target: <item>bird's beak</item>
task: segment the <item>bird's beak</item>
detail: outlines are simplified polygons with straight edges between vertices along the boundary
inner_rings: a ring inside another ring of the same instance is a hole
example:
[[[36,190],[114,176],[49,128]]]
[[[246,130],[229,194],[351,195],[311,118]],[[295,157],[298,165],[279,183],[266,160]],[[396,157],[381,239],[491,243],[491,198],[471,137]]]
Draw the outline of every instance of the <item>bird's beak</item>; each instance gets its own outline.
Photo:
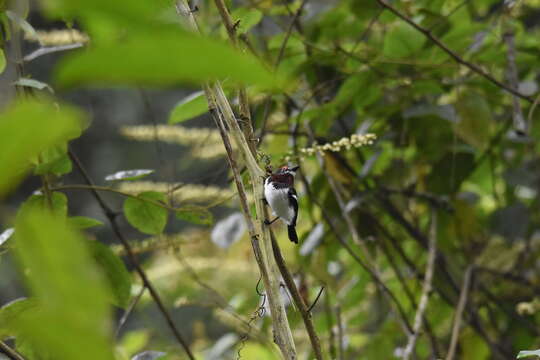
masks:
[[[291,168],[290,171],[296,172],[300,167],[301,166],[298,166]]]

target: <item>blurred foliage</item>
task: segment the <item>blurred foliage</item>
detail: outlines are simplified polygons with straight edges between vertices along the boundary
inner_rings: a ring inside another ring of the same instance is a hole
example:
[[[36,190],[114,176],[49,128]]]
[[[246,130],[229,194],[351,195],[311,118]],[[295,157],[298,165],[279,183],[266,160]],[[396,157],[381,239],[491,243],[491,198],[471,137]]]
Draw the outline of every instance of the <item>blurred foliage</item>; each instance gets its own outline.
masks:
[[[166,143],[188,153],[194,167],[216,159],[226,162],[217,129],[196,127],[208,107],[203,93],[193,88],[219,78],[239,115],[235,93],[240,83],[247,85],[261,165],[269,156],[275,168],[287,161],[302,165],[296,181],[300,204],[298,227],[300,249],[289,242],[283,225],[273,224],[289,267],[306,302],[311,305],[323,285],[323,292],[311,313],[327,359],[386,359],[401,355],[409,338],[401,323],[413,321],[421,294],[427,260],[428,228],[435,215],[437,254],[433,286],[415,351],[417,358],[445,358],[452,338],[457,337],[456,359],[505,359],[539,355],[540,323],[540,209],[540,114],[533,102],[515,98],[463,64],[470,62],[537,102],[540,75],[540,1],[459,0],[392,1],[397,10],[434,35],[460,58],[461,65],[422,34],[373,0],[315,1],[228,1],[240,49],[227,45],[227,35],[213,0],[199,1],[193,12],[203,36],[192,34],[172,1],[44,0],[40,3],[14,8],[0,0],[0,74],[11,66],[17,70],[17,98],[0,113],[0,197],[6,197],[26,175],[39,177],[43,186],[16,209],[1,206],[2,224],[16,230],[2,233],[0,261],[14,253],[29,296],[0,305],[0,337],[27,359],[184,359],[186,354],[157,319],[153,300],[124,264],[125,248],[115,245],[98,230],[111,224],[70,212],[70,190],[91,190],[75,184],[64,184],[64,175],[76,172],[67,142],[80,137],[88,124],[82,111],[61,101],[66,87],[189,87],[190,95],[179,100],[166,119],[118,130],[131,140]],[[207,180],[192,184],[170,183],[145,169],[116,172],[108,177],[109,186],[93,189],[113,193],[125,201],[122,210],[102,214],[111,219],[122,216],[133,229],[127,236],[148,275],[198,359],[277,359],[280,353],[272,342],[271,321],[258,283],[259,275],[242,218],[230,214],[238,205],[234,184],[224,189]],[[12,50],[20,30],[43,51],[75,43],[85,47],[62,56],[50,85],[28,75]],[[289,318],[300,358],[311,358],[311,347],[299,312],[289,304]],[[368,259],[403,311],[402,315],[357,259]],[[65,26],[55,34],[34,30],[28,14]],[[122,328],[112,306],[133,317],[131,305],[144,314],[128,328]],[[529,129],[524,135],[513,129],[519,106]],[[350,146],[350,140],[367,133],[376,133],[377,141]],[[510,58],[514,57],[519,84],[509,84]],[[364,242],[354,244],[347,215]],[[466,269],[472,269],[471,287],[463,289]],[[152,236],[141,241],[132,235],[135,230]],[[461,313],[457,302],[466,294],[466,305]],[[508,49],[508,36],[515,42],[515,50]],[[463,325],[453,333],[456,317]],[[284,302],[290,303],[289,295],[283,290]]]

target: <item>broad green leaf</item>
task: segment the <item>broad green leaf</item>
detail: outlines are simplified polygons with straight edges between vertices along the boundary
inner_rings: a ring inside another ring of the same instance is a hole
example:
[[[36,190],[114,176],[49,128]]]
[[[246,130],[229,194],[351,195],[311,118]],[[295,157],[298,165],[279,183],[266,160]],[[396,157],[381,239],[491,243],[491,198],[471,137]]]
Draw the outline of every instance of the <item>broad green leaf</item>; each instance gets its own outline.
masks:
[[[73,217],[69,217],[68,220],[68,224],[74,228],[80,230],[98,226],[102,226],[104,224],[100,221],[89,217],[81,216],[77,216]]]
[[[64,146],[54,146],[47,149],[40,153],[39,158],[38,156],[39,161],[34,170],[35,174],[41,175],[49,173],[57,175],[61,175],[69,173],[72,171],[72,164],[70,159],[67,153],[67,148],[64,144]]]
[[[540,357],[540,349],[538,350],[532,350],[534,351],[524,350],[520,351],[517,356],[517,359],[525,358],[526,357],[535,356]]]
[[[385,57],[392,58],[401,58],[416,55],[422,47],[425,41],[425,39],[421,33],[414,29],[409,25],[403,22],[399,22],[387,31],[384,39],[383,54]]]
[[[169,118],[169,123],[172,124],[179,123],[191,119],[204,113],[208,111],[208,104],[203,92],[199,91],[192,94],[183,99],[178,103],[174,107]]]
[[[0,114],[0,175],[0,196],[15,186],[29,168],[30,160],[49,147],[60,144],[71,138],[80,131],[82,114],[71,107],[62,106],[60,110],[52,104],[35,101],[21,101],[9,107],[7,111]]]
[[[37,300],[30,298],[20,298],[12,301],[0,307],[0,340],[4,339],[11,336],[15,336],[18,334],[17,327],[17,321],[21,315],[25,312],[30,311],[37,309]]]
[[[50,204],[46,196],[42,194],[30,196],[22,205],[19,211],[20,213],[28,211],[33,209],[38,210],[44,211],[50,209],[50,205],[52,205],[52,212],[59,217],[66,218],[68,210],[67,203],[67,197],[62,193],[56,191],[51,193],[51,199]]]
[[[106,300],[107,294],[105,282],[90,254],[83,238],[77,233],[69,229],[64,219],[55,216],[49,212],[31,208],[16,217],[16,254],[30,290],[40,304],[40,312],[31,314],[23,313],[17,320],[17,328],[21,338],[30,343],[40,353],[49,354],[46,358],[62,360],[74,359],[87,360],[101,359],[106,360],[113,360],[112,347],[109,338],[109,317],[110,313]]]
[[[263,13],[256,9],[250,9],[246,7],[239,7],[232,12],[231,16],[235,22],[239,20],[239,23],[236,30],[237,34],[243,34],[249,31],[252,27],[256,25],[261,21],[263,17]]]
[[[155,204],[156,202],[165,201],[165,197],[164,194],[157,192],[149,191],[141,193],[137,196],[139,198],[127,198],[124,203],[124,213],[129,223],[140,231],[147,234],[158,234],[162,232],[167,222],[168,210]]]
[[[151,85],[168,86],[180,83],[203,83],[207,81],[222,78],[266,86],[274,86],[275,82],[273,77],[257,59],[238,52],[228,45],[187,32],[167,30],[168,31],[151,31],[133,34],[120,42],[101,45],[97,44],[90,48],[67,56],[56,69],[56,81],[63,86],[92,85]]]
[[[490,129],[493,121],[490,108],[486,100],[479,92],[473,91],[463,91],[459,96],[456,106],[457,111],[459,116],[459,120],[455,127],[456,133],[466,142],[479,149],[483,149],[488,145],[490,137]]]
[[[125,180],[123,181],[132,180],[137,180],[142,178],[155,172],[155,170],[151,169],[136,169],[132,170],[127,170],[119,171],[113,174],[107,175],[105,178],[106,181],[116,181]]]
[[[203,225],[209,225],[213,223],[213,218],[212,213],[205,209],[200,209],[192,209],[180,210],[175,213],[177,218],[183,220],[196,224]]]
[[[105,276],[109,283],[112,294],[112,300],[114,304],[125,309],[129,304],[131,289],[131,277],[124,264],[120,258],[112,252],[109,247],[97,241],[89,241],[90,250],[93,255],[95,260],[101,267]]]

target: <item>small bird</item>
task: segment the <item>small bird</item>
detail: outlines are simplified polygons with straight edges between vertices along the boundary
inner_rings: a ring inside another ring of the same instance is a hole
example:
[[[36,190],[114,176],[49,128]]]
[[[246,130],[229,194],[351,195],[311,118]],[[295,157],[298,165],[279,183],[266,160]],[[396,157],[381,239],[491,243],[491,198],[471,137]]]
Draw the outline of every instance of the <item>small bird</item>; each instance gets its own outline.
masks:
[[[276,217],[273,221],[264,220],[266,224],[270,225],[278,219],[280,219],[287,224],[289,238],[293,243],[298,243],[298,237],[295,229],[298,212],[298,207],[297,194],[294,188],[294,177],[299,166],[294,167],[282,166],[276,173],[272,174],[265,179],[264,186],[264,198]]]

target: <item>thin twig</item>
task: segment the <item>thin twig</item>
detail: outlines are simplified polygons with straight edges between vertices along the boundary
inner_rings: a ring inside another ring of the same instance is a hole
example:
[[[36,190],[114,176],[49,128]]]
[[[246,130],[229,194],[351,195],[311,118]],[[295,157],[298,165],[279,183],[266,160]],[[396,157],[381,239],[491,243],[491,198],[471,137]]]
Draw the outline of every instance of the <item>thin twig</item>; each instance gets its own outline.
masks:
[[[463,313],[467,302],[471,279],[472,271],[473,267],[469,266],[466,270],[457,308],[454,318],[451,340],[448,352],[445,360],[450,360],[454,359],[456,347],[458,341]]]
[[[298,290],[294,281],[287,267],[284,259],[282,255],[278,244],[273,232],[270,229],[270,235],[275,259],[278,267],[290,293],[296,306],[299,310],[308,334],[316,359],[321,360],[323,359],[320,342],[311,318],[311,314]]]
[[[64,51],[69,50],[80,48],[84,46],[86,44],[82,43],[73,43],[75,44],[59,45],[61,46],[44,47],[40,48],[25,56],[23,59],[25,62],[29,62],[41,56],[56,52]]]
[[[310,312],[316,305],[325,288],[325,286],[322,286],[317,295],[315,299],[310,306],[307,311]]]
[[[413,352],[421,330],[422,320],[426,311],[430,294],[432,289],[432,283],[435,265],[436,251],[437,224],[436,217],[436,212],[434,209],[432,213],[428,258],[421,297],[415,316],[413,328],[413,332],[409,337],[408,342],[403,353],[403,359],[408,360]]]
[[[9,359],[14,360],[25,360],[21,355],[2,341],[0,341],[0,354],[5,354]]]
[[[144,293],[146,289],[146,287],[142,286],[139,292],[132,300],[127,308],[124,312],[121,318],[118,323],[117,327],[115,331],[115,337],[118,337],[120,333],[121,329],[133,311],[135,307]]]
[[[338,345],[338,357],[336,357],[340,360],[344,360],[344,332],[341,313],[341,308],[338,304],[336,307],[336,314]]]
[[[137,195],[112,188],[111,187],[92,185],[94,186],[87,185],[75,184],[73,185],[63,185],[50,188],[51,191],[74,190],[89,190],[115,193],[122,196],[132,198],[154,205],[170,211],[174,212],[192,209],[193,210],[207,208],[202,206],[191,205],[184,207],[173,207],[165,203],[141,197]]]
[[[508,29],[503,36],[507,49],[507,79],[513,89],[518,90],[519,86],[518,72],[516,64],[516,55],[514,31]],[[518,135],[526,135],[528,131],[528,125],[524,118],[518,96],[512,96],[513,116],[513,125],[515,130]]]
[[[530,97],[523,94],[511,87],[494,78],[494,77],[476,65],[463,59],[462,57],[452,50],[432,34],[430,30],[423,27],[414,22],[412,19],[402,13],[393,6],[389,4],[387,0],[375,0],[382,6],[407,23],[422,34],[438,47],[446,53],[459,64],[463,65],[479,75],[483,77],[498,87],[533,104],[533,99]]]
[[[177,340],[181,345],[188,356],[190,360],[196,360],[190,349],[188,344],[176,327],[172,318],[162,301],[158,293],[144,271],[139,263],[135,254],[130,244],[121,232],[116,220],[117,216],[104,201],[96,190],[94,184],[80,161],[71,149],[69,149],[69,155],[77,167],[98,203],[104,212],[110,223],[113,231],[125,249],[128,257],[142,281],[144,286],[148,289],[153,300],[165,319],[168,326]]]

